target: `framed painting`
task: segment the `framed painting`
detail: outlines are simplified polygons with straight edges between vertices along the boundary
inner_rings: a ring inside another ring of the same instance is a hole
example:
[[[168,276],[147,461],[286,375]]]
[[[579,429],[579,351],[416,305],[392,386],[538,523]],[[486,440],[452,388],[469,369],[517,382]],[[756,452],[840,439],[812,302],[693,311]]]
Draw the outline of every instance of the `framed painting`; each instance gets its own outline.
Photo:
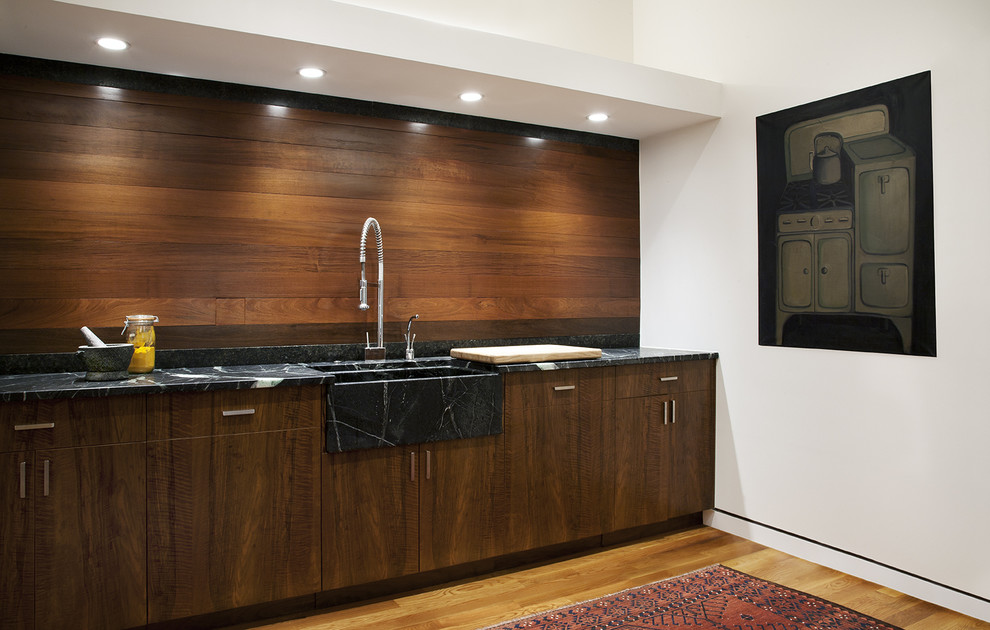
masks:
[[[767,345],[936,356],[930,71],[919,74],[766,115],[757,117],[759,268],[759,343]]]

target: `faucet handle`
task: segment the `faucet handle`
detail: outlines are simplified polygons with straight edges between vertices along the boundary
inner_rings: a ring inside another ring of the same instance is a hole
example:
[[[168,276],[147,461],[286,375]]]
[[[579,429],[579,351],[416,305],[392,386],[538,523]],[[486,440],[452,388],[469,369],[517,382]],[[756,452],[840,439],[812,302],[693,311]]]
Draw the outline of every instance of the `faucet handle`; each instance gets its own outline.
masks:
[[[409,318],[407,325],[407,331],[405,335],[406,345],[406,349],[405,356],[407,360],[415,359],[415,354],[413,345],[416,335],[411,333],[411,328],[413,320],[419,318],[419,314],[415,314]]]
[[[407,331],[405,337],[409,342],[410,336],[411,328],[413,320],[420,318],[419,314],[415,314],[409,318],[407,325]]]

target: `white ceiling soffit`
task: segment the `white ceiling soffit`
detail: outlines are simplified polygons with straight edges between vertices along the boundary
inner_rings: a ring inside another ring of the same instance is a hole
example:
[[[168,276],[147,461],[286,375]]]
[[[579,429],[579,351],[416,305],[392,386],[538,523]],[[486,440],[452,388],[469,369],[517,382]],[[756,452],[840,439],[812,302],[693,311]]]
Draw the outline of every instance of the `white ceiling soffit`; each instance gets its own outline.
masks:
[[[565,49],[326,0],[234,0],[222,2],[215,0],[0,0],[0,52],[12,54],[351,98],[639,139],[716,118],[721,115],[721,84]],[[97,47],[96,38],[113,35],[131,43],[129,50],[115,53]],[[328,74],[319,80],[303,80],[295,71],[304,65],[324,68]],[[457,95],[469,89],[486,95],[479,103],[463,103]],[[592,123],[585,118],[592,111],[604,111],[611,117],[606,123]]]

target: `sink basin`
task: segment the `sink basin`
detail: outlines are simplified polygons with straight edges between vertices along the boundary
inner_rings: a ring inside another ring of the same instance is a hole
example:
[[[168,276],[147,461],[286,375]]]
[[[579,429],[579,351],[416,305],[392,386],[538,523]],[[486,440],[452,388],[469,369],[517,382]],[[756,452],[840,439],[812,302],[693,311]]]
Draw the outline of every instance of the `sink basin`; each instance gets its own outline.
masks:
[[[370,448],[377,448],[494,435],[502,432],[502,391],[500,375],[496,372],[449,359],[427,359],[407,361],[355,362],[309,364],[311,368],[334,374],[335,382],[327,389],[327,452],[331,453]]]
[[[396,380],[425,379],[449,377],[472,376],[490,373],[479,370],[455,365],[425,365],[425,366],[365,369],[342,371],[332,369],[332,366],[314,366],[322,371],[334,372],[336,383],[351,383]]]

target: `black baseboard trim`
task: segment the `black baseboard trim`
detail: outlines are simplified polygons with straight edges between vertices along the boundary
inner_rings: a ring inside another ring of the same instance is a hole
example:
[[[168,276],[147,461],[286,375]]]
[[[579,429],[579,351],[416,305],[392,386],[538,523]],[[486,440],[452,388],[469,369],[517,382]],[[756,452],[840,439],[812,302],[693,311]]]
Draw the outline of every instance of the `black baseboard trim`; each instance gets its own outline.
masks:
[[[796,539],[863,561],[946,590],[986,603],[990,604],[990,599],[931,579],[857,553],[846,550],[839,547],[771,525],[718,508],[714,508],[713,511]]]

